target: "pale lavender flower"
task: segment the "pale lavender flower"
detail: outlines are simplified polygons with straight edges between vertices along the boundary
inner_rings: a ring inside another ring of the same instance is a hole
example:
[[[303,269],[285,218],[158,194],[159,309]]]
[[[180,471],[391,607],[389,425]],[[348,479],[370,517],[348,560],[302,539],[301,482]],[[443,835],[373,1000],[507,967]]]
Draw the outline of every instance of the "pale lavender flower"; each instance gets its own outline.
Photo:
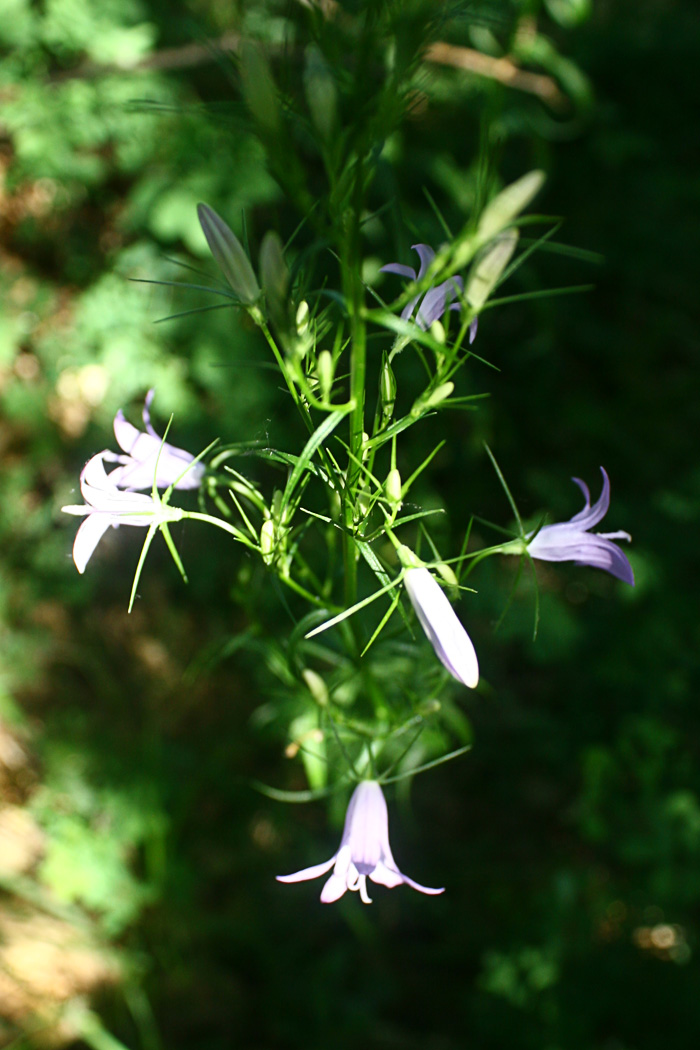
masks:
[[[414,319],[419,328],[426,331],[433,322],[441,318],[447,309],[461,310],[460,302],[453,302],[462,294],[464,286],[462,277],[453,277],[438,285],[430,288],[423,295]],[[390,263],[380,268],[380,272],[388,272],[409,278],[414,281],[421,281],[435,257],[434,249],[425,244],[416,244],[411,247],[419,254],[420,266],[417,272],[411,267],[398,263]],[[404,308],[401,314],[402,321],[412,317],[417,304],[421,298],[420,294],[411,299]],[[478,320],[474,318],[469,327],[469,343],[473,342],[476,336]]]
[[[367,877],[376,883],[392,888],[404,883],[422,893],[433,895],[443,893],[445,888],[428,888],[417,883],[399,871],[392,855],[389,843],[387,806],[380,784],[373,780],[365,780],[358,784],[349,802],[340,846],[337,852],[327,861],[285,876],[277,876],[278,881],[289,883],[313,879],[326,873],[333,867],[333,872],[323,887],[320,900],[324,903],[330,903],[339,899],[347,890],[359,892],[361,900],[367,904],[372,902],[367,893]]]
[[[476,688],[479,678],[479,666],[474,646],[441,587],[426,567],[411,567],[405,570],[404,583],[410,599],[423,629],[441,662],[455,679],[470,688]]]
[[[114,421],[114,431],[118,444],[126,455],[109,454],[106,458],[122,464],[109,474],[110,483],[120,488],[136,490],[151,489],[155,480],[156,488],[168,488],[172,483],[176,489],[196,489],[201,483],[205,469],[203,464],[196,462],[191,454],[164,441],[156,432],[151,424],[149,408],[155,394],[152,388],[146,396],[143,411],[145,434],[126,420],[122,410],[117,411]]]
[[[528,553],[534,558],[551,562],[572,561],[578,564],[601,568],[627,583],[634,585],[633,570],[625,554],[611,541],[616,540],[630,541],[631,537],[627,532],[595,533],[588,531],[603,519],[608,510],[610,501],[610,482],[605,469],[601,466],[603,478],[602,492],[597,502],[591,506],[590,492],[586,484],[579,478],[572,479],[582,491],[586,501],[583,510],[566,522],[543,526],[528,542]]]
[[[80,486],[85,505],[63,506],[62,511],[75,515],[84,515],[85,519],[80,526],[76,535],[73,548],[73,559],[77,569],[82,574],[99,541],[109,527],[124,525],[147,527],[152,524],[155,515],[159,513],[159,507],[150,495],[122,491],[116,488],[106,473],[103,460],[110,453],[101,452],[90,459],[83,469],[80,478]]]

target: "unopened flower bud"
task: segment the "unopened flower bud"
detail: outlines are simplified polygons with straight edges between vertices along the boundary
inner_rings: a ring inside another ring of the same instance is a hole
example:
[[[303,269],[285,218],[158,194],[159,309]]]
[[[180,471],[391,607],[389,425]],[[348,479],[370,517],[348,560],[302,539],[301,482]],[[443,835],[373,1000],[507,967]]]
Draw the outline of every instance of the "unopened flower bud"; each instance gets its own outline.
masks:
[[[435,569],[439,575],[447,585],[454,598],[459,597],[459,585],[456,575],[450,566],[446,563],[440,562],[435,565]]]
[[[418,704],[417,713],[423,717],[429,717],[440,712],[442,706],[439,700],[435,699],[428,699]]]
[[[290,325],[289,306],[289,289],[290,277],[283,253],[281,240],[276,232],[268,231],[263,239],[260,251],[260,275],[265,295],[266,304],[271,320],[282,334],[286,333]]]
[[[380,378],[380,395],[383,407],[390,407],[392,411],[396,399],[397,389],[397,384],[394,372],[385,353]]]
[[[411,415],[415,417],[436,406],[448,398],[452,393],[454,389],[454,382],[448,381],[440,385],[430,392],[418,398],[411,410]]]
[[[517,245],[519,235],[517,229],[513,228],[505,231],[499,235],[484,248],[475,261],[467,280],[466,289],[466,297],[470,306],[476,311],[480,310],[491,294],[512,256]]]
[[[253,116],[267,132],[274,133],[278,131],[281,122],[279,105],[275,85],[267,59],[260,47],[248,41],[243,43],[240,53],[240,68],[244,97]]]
[[[307,330],[309,322],[309,308],[308,303],[303,299],[299,304],[296,313],[295,321],[298,334],[303,335]]]
[[[514,220],[532,200],[541,188],[545,180],[544,172],[540,170],[533,170],[503,189],[485,208],[480,218],[476,233],[479,243],[486,243]]]
[[[327,707],[329,702],[329,696],[327,687],[322,677],[313,670],[309,668],[305,668],[302,672],[302,677],[310,692],[317,704],[322,707]]]
[[[304,83],[307,101],[313,122],[323,140],[329,140],[336,122],[337,100],[337,93],[332,73],[322,53],[315,45],[311,45],[306,51],[306,66],[304,76]]]
[[[260,288],[248,258],[241,244],[229,227],[214,210],[205,204],[200,204],[196,207],[200,224],[212,254],[235,294],[246,305],[253,305],[260,297]]]
[[[318,353],[316,371],[323,399],[328,400],[330,396],[333,380],[334,372],[332,356],[328,350],[324,350]]]
[[[445,344],[445,330],[442,323],[438,318],[430,324],[430,333],[437,342],[441,344]]]
[[[401,476],[398,469],[392,468],[387,476],[384,487],[386,497],[390,504],[398,510],[401,506],[402,502],[402,489]]]
[[[275,524],[270,518],[263,522],[260,533],[260,549],[263,560],[267,565],[271,564],[275,546],[276,534]]]

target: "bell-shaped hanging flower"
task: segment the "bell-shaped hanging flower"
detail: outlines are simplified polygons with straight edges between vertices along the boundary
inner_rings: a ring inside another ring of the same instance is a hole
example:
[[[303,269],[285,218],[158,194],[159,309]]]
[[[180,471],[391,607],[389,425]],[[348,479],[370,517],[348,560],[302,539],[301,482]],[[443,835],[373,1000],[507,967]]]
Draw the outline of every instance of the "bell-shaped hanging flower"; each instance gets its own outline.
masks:
[[[469,688],[476,688],[479,678],[479,669],[477,656],[470,638],[453,609],[448,598],[429,570],[424,566],[416,564],[418,560],[409,548],[401,546],[397,551],[403,564],[409,566],[405,571],[403,581],[420,623],[441,662],[454,678]]]
[[[413,318],[420,329],[427,330],[433,322],[440,319],[448,308],[457,311],[461,309],[460,303],[454,301],[462,294],[464,286],[462,278],[457,275],[412,298],[404,308],[401,314],[402,321]],[[435,257],[435,251],[426,244],[416,244],[411,247],[418,253],[420,261],[419,270],[399,263],[390,263],[380,268],[380,272],[393,273],[417,281],[422,280]],[[477,330],[477,321],[475,317],[469,328],[469,341],[473,343]],[[414,317],[414,309],[420,303]]]
[[[64,506],[61,511],[74,515],[86,516],[76,535],[73,548],[73,559],[77,569],[82,574],[99,541],[108,528],[123,525],[149,527],[157,516],[166,520],[176,520],[181,514],[178,508],[173,508],[157,503],[150,495],[119,490],[111,481],[104,468],[104,457],[110,453],[101,452],[88,461],[80,475],[80,485],[85,504]]]
[[[188,452],[164,441],[155,431],[150,421],[150,406],[155,392],[151,388],[146,397],[143,410],[144,433],[126,420],[122,410],[117,411],[114,421],[114,431],[118,444],[126,455],[116,455],[108,454],[105,458],[122,464],[109,473],[109,480],[112,485],[125,489],[137,490],[152,489],[155,480],[156,487],[160,489],[168,488],[172,483],[176,489],[194,489],[200,486],[206,468]]]
[[[316,878],[334,868],[321,893],[321,902],[326,903],[337,901],[347,890],[359,892],[361,900],[367,904],[372,902],[367,891],[367,880],[392,888],[404,883],[422,893],[433,895],[444,893],[444,888],[429,888],[421,885],[399,871],[389,846],[387,806],[380,784],[372,779],[358,783],[349,803],[339,850],[327,861],[286,876],[277,876],[278,882],[291,883]]]
[[[602,569],[633,586],[635,581],[632,568],[626,555],[612,540],[632,540],[628,532],[594,533],[588,531],[600,522],[608,511],[610,500],[610,481],[602,465],[603,485],[601,494],[597,502],[592,505],[588,486],[579,478],[572,479],[582,491],[586,501],[584,508],[567,522],[543,526],[527,543],[527,550],[531,557],[552,562],[569,561]]]

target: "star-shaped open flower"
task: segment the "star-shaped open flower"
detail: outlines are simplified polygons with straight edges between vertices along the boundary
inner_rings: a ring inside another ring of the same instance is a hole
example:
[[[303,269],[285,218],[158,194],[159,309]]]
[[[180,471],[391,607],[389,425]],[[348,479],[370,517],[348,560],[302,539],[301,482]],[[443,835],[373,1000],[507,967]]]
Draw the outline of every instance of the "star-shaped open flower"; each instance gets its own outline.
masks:
[[[367,891],[367,880],[392,888],[404,883],[422,893],[433,895],[444,893],[444,888],[429,888],[421,885],[399,871],[390,849],[388,834],[388,815],[386,803],[380,784],[373,779],[359,782],[350,800],[346,814],[344,829],[339,849],[329,860],[286,876],[276,876],[279,882],[290,883],[312,879],[324,874],[333,868],[333,872],[321,891],[321,901],[326,904],[336,901],[348,890],[358,892],[363,903],[372,903]]]
[[[527,543],[527,550],[531,557],[551,562],[572,561],[578,564],[600,568],[634,586],[634,574],[628,558],[612,540],[631,540],[630,534],[623,531],[608,533],[593,533],[589,531],[602,520],[608,511],[610,500],[610,483],[605,468],[600,467],[603,478],[602,492],[595,504],[591,505],[590,493],[586,484],[579,478],[572,479],[582,491],[586,501],[584,508],[567,522],[543,526]]]
[[[161,518],[165,521],[174,520],[181,516],[181,511],[156,502],[151,495],[120,490],[113,484],[104,467],[104,457],[110,453],[101,452],[90,459],[83,469],[80,478],[81,493],[85,501],[85,505],[72,505],[61,507],[64,512],[85,517],[76,534],[73,549],[73,559],[77,569],[82,574],[99,541],[108,528],[123,525],[147,527],[152,525],[155,518]]]
[[[144,433],[126,420],[122,410],[117,411],[114,421],[114,432],[118,443],[125,455],[109,454],[105,457],[121,464],[109,474],[109,481],[119,488],[135,490],[152,489],[155,480],[156,488],[167,489],[171,484],[178,489],[196,489],[201,483],[205,469],[202,463],[196,462],[190,453],[166,442],[157,434],[150,421],[150,406],[155,392],[151,388],[146,397],[143,410]]]
[[[433,322],[440,319],[448,308],[457,311],[461,309],[460,303],[453,301],[459,298],[463,291],[464,285],[461,277],[455,276],[412,298],[404,308],[401,314],[402,321],[412,319],[417,305],[420,301],[414,319],[419,328],[426,331]],[[393,273],[417,281],[421,281],[435,257],[435,251],[426,244],[416,244],[411,247],[419,254],[420,264],[418,271],[401,263],[390,263],[380,268],[380,272]],[[469,341],[473,343],[477,330],[477,321],[475,317],[469,328]]]

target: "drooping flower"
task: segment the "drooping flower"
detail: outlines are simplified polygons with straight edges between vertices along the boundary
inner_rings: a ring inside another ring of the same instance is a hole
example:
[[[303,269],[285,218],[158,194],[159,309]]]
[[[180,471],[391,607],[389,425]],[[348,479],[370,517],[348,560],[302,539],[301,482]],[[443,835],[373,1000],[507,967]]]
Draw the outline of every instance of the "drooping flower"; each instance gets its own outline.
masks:
[[[421,885],[399,871],[392,855],[389,843],[387,806],[380,784],[373,780],[365,780],[358,784],[349,802],[340,846],[337,852],[327,861],[285,876],[277,876],[278,882],[291,883],[312,879],[324,874],[333,868],[333,872],[323,887],[320,900],[324,903],[330,903],[339,899],[347,890],[359,892],[363,903],[372,903],[367,891],[367,878],[376,883],[392,888],[404,883],[422,893],[433,895],[444,893],[444,888],[429,888]]]
[[[479,678],[479,669],[477,656],[470,638],[441,587],[427,568],[413,564],[417,559],[408,548],[400,547],[398,553],[404,563],[409,565],[404,574],[404,584],[420,623],[441,662],[454,678],[469,688],[476,688]]]
[[[125,455],[108,454],[106,458],[122,464],[108,474],[110,483],[119,488],[135,490],[151,489],[155,479],[156,487],[160,489],[168,488],[172,483],[176,489],[196,489],[201,483],[205,469],[203,463],[195,462],[191,454],[164,441],[155,431],[150,421],[150,406],[155,392],[151,388],[146,397],[143,410],[144,433],[127,421],[121,409],[117,413],[114,420],[114,432],[118,443]]]
[[[404,308],[401,314],[402,320],[408,320],[413,316],[416,305],[421,301],[414,319],[419,328],[426,331],[433,322],[441,318],[447,309],[461,310],[460,302],[453,302],[462,294],[464,286],[462,278],[457,275],[412,298]],[[418,253],[420,260],[419,270],[399,263],[390,263],[380,268],[380,272],[388,272],[409,278],[414,281],[421,281],[435,257],[434,249],[425,244],[416,244],[411,247]],[[477,318],[474,318],[469,327],[469,341],[473,343],[477,330]]]
[[[569,561],[602,569],[633,586],[635,581],[632,568],[626,556],[613,540],[632,540],[628,532],[594,533],[588,531],[600,522],[608,511],[610,500],[610,483],[605,468],[600,467],[603,478],[602,492],[597,502],[592,505],[588,486],[579,478],[572,479],[581,489],[586,501],[584,508],[567,522],[545,525],[528,541],[528,553],[534,558],[552,562]]]
[[[99,541],[109,527],[124,525],[147,527],[160,512],[161,505],[156,504],[151,495],[122,491],[113,484],[104,467],[104,457],[110,453],[101,452],[90,459],[83,469],[80,478],[81,493],[85,501],[84,505],[72,505],[61,507],[64,512],[85,517],[76,534],[73,549],[73,559],[77,569],[82,574]],[[176,516],[178,508],[169,508],[171,518]]]

